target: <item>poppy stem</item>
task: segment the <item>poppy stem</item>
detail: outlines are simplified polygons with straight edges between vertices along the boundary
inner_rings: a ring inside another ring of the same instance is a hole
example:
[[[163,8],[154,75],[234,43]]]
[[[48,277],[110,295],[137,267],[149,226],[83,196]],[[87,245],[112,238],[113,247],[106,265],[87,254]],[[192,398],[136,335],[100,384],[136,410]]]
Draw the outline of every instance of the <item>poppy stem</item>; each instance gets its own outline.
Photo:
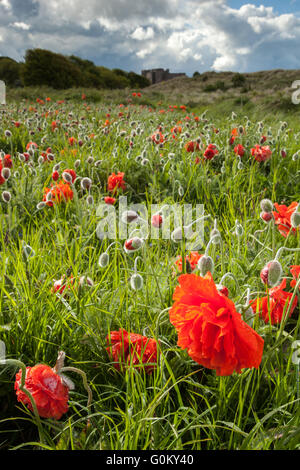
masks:
[[[92,401],[92,393],[91,389],[88,384],[87,379],[85,372],[80,369],[73,367],[63,367],[60,369],[60,373],[65,372],[74,372],[80,375],[81,375],[84,387],[88,394],[87,408],[89,409],[91,405]]]

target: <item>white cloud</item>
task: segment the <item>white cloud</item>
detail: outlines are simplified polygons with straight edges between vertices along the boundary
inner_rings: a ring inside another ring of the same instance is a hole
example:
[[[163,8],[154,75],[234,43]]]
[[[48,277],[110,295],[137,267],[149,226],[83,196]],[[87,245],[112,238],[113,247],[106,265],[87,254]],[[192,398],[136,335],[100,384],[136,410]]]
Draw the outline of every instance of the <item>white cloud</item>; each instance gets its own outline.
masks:
[[[152,28],[153,27],[147,27],[147,29],[142,28],[144,27],[139,27],[135,29],[135,31],[129,36],[132,38],[141,41],[141,40],[145,40],[152,39],[154,36],[154,32]]]
[[[22,22],[15,22],[10,25],[16,28],[24,30],[28,30],[30,29],[30,25],[27,24]]]

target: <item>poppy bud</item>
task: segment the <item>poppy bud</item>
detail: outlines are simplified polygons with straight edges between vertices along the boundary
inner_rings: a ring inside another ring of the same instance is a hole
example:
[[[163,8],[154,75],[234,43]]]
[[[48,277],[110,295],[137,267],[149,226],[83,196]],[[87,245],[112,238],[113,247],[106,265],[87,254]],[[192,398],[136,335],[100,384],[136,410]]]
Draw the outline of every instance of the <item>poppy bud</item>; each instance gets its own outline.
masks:
[[[159,214],[154,214],[152,217],[151,222],[152,226],[156,228],[160,228],[163,222],[163,219],[161,215]]]
[[[131,252],[136,251],[141,248],[143,242],[141,241],[143,240],[137,237],[135,237],[131,239],[125,241],[124,248],[126,252]]]
[[[59,175],[58,171],[54,171],[52,174],[52,178],[55,182],[56,181],[59,179]]]
[[[288,155],[287,154],[285,149],[283,149],[282,148],[281,153],[282,158],[284,158]]]
[[[11,174],[10,169],[8,168],[3,168],[1,172],[1,176],[6,180],[8,180]]]
[[[78,158],[74,163],[74,168],[76,168],[76,169],[80,166],[81,162]]]
[[[11,199],[11,193],[8,191],[3,191],[2,196],[3,201],[7,203],[9,203]]]
[[[26,258],[28,258],[35,255],[35,251],[28,245],[26,243],[23,247],[24,255],[25,253]]]
[[[273,202],[268,199],[264,199],[260,202],[260,206],[263,212],[272,212],[273,208]]]
[[[276,260],[272,260],[274,261],[269,262],[262,270],[260,274],[261,279],[263,283],[263,284],[267,284],[271,287],[273,287],[277,285],[281,277],[282,273],[282,269],[281,264]]]
[[[87,204],[91,206],[94,204],[94,199],[92,195],[88,195],[88,196],[86,200]]]
[[[135,274],[131,276],[130,283],[133,290],[139,290],[143,288],[143,279],[141,275],[139,274]]]
[[[261,212],[260,215],[261,219],[265,221],[267,223],[271,220],[273,219],[273,215],[272,212]]]
[[[213,260],[210,256],[204,255],[199,259],[198,264],[198,269],[200,270],[200,274],[203,278],[209,271],[212,275],[213,274],[214,268],[214,264]]]
[[[109,254],[106,252],[105,252],[101,254],[99,258],[98,263],[101,268],[105,268],[108,265],[109,261]]]
[[[228,297],[229,292],[227,287],[220,284],[217,284],[216,286],[219,292],[227,297]]]
[[[132,222],[137,220],[139,218],[139,214],[138,216],[137,212],[130,210],[126,211],[125,210],[122,214],[121,219],[123,223],[127,223],[128,224]]]
[[[53,154],[52,153],[48,153],[47,156],[48,161],[54,161],[55,158]]]
[[[220,231],[216,228],[215,228],[211,231],[210,236],[210,241],[211,239],[213,244],[217,244],[220,243],[221,237]],[[213,237],[217,237],[214,240],[213,239],[212,241]]]
[[[44,163],[44,159],[43,156],[39,156],[38,160],[38,164],[41,165]]]
[[[91,189],[90,188],[92,184],[92,180],[90,178],[86,177],[84,177],[83,179],[82,177],[81,184],[81,188],[85,190]]]
[[[183,231],[181,227],[179,227],[175,229],[174,230],[171,234],[171,238],[173,242],[177,243],[181,241],[183,237],[183,235],[184,229]]]
[[[91,156],[89,156],[87,160],[87,163],[90,164],[94,163],[94,158]]]
[[[65,171],[62,173],[62,177],[65,182],[70,184],[71,182],[72,184],[72,176],[69,172]]]
[[[37,207],[38,210],[43,209],[46,205],[47,204],[43,201],[42,201],[38,203],[36,207]]]
[[[6,135],[4,136],[10,138],[12,135],[11,131],[7,130],[5,130],[4,134]]]
[[[244,230],[241,224],[236,221],[235,229],[235,233],[237,237],[241,237],[243,235],[244,231]]]
[[[296,210],[291,216],[291,224],[293,228],[297,228],[300,224],[300,212],[299,212]]]
[[[80,277],[79,281],[79,285],[81,286],[88,285],[89,287],[93,287],[94,283],[91,278],[85,276],[81,276],[83,277]]]

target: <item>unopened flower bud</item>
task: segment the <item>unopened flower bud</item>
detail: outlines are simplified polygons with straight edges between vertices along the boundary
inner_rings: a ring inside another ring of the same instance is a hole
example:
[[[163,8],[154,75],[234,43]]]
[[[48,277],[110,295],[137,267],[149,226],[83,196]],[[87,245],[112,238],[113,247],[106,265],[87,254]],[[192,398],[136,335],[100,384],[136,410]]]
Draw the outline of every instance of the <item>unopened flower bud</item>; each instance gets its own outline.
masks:
[[[143,279],[141,275],[139,274],[133,274],[130,280],[130,283],[133,290],[139,290],[143,288]]]
[[[83,277],[80,277],[79,281],[79,285],[82,286],[86,285],[90,287],[93,287],[94,283],[91,278],[85,276],[81,276]]]
[[[105,268],[108,265],[109,261],[109,254],[106,252],[105,252],[101,254],[99,258],[98,263],[101,268]]]
[[[64,171],[62,174],[62,176],[63,180],[67,183],[72,183],[72,175],[68,172]]]
[[[267,223],[271,221],[273,219],[273,215],[272,212],[261,212],[260,215],[261,219],[265,222]]]
[[[291,224],[293,228],[295,228],[299,227],[300,223],[300,212],[299,212],[296,210],[291,216]]]
[[[126,252],[133,252],[139,250],[141,247],[143,242],[141,241],[143,240],[138,237],[135,237],[131,239],[125,241],[124,248]]]
[[[273,202],[268,199],[264,199],[260,202],[260,206],[263,212],[272,212],[273,208]]]
[[[216,285],[216,286],[219,292],[227,297],[228,297],[229,292],[227,287],[223,285],[219,284]]]
[[[243,236],[244,232],[244,230],[241,224],[236,221],[235,229],[235,233],[237,237],[239,237]]]
[[[276,260],[272,260],[274,261],[269,262],[262,270],[260,274],[261,279],[263,283],[268,285],[271,287],[273,287],[277,285],[282,275],[282,267],[280,263]]]
[[[2,196],[3,201],[7,203],[9,203],[11,199],[11,193],[8,191],[3,191]]]
[[[137,220],[139,217],[139,216],[136,211],[131,210],[127,210],[129,211],[124,211],[121,216],[121,219],[123,223],[127,223],[128,224],[132,222]]]
[[[43,209],[46,205],[47,204],[43,201],[42,201],[38,203],[36,207],[37,207],[38,211],[39,210]]]
[[[210,233],[210,237],[211,241],[213,239],[212,243],[215,244],[216,244],[220,243],[221,237],[220,231],[216,228],[214,228]]]
[[[1,176],[6,180],[8,180],[11,174],[11,173],[10,169],[5,167],[6,168],[3,168],[1,172]]]
[[[160,228],[163,222],[163,218],[162,217],[160,214],[154,214],[151,219],[151,223],[153,227],[158,228]]]
[[[35,255],[35,251],[28,245],[26,243],[23,247],[23,250],[26,257],[27,258],[31,257]]]
[[[86,177],[84,177],[83,179],[82,177],[81,184],[81,188],[85,190],[91,189],[90,188],[92,184],[92,182],[90,178]]]
[[[78,158],[74,163],[74,167],[77,168],[80,166],[81,162]]]
[[[286,150],[284,149],[282,149],[281,152],[281,157],[284,158],[287,156]]]
[[[94,199],[92,195],[88,195],[86,201],[88,205],[92,206],[94,203]]]
[[[201,276],[204,277],[209,271],[212,275],[214,271],[214,264],[213,260],[210,256],[204,255],[199,259],[198,264],[198,268],[200,271]]]

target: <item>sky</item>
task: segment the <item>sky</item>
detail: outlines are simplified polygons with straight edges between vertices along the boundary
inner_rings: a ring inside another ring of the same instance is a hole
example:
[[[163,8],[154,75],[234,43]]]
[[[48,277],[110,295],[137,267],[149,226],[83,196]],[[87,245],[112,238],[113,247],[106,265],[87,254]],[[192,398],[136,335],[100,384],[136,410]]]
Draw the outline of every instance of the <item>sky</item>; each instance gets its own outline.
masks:
[[[190,76],[196,71],[201,73],[208,70],[247,72],[275,69],[300,69],[300,0],[267,0],[263,1],[217,0],[0,0],[0,56],[7,56],[19,61],[24,60],[26,49],[41,48],[68,55],[72,54],[110,68],[119,68],[140,73],[142,69],[163,67],[169,68],[171,72],[184,72]]]

